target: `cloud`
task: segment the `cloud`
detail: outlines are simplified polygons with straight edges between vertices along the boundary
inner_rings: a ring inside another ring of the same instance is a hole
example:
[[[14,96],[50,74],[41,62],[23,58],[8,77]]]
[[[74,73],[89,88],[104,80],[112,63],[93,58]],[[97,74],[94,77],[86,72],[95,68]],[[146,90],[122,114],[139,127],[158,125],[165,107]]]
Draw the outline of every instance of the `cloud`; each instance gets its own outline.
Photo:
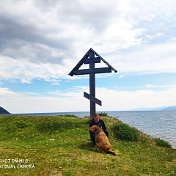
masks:
[[[176,41],[168,41],[170,42],[155,44],[151,44],[141,45],[128,52],[124,51],[120,51],[117,55],[112,54],[111,57],[115,67],[119,69],[117,70],[122,74],[128,73],[129,74],[141,74],[162,73],[175,73],[176,71],[176,59],[175,57],[176,53],[175,49],[176,45]]]
[[[63,65],[54,64],[48,63],[42,63],[38,64],[31,62],[30,62],[27,60],[16,60],[8,57],[0,56],[0,60],[1,70],[0,75],[1,79],[8,80],[12,79],[13,78],[15,80],[19,80],[24,83],[29,83],[34,79],[42,79],[46,81],[52,81],[56,84],[56,80],[61,77],[63,78],[67,76],[67,70],[65,70],[65,66]],[[5,66],[8,65],[8,67]]]
[[[67,75],[71,69],[75,66],[89,48],[92,47],[110,63],[118,69],[122,74],[129,73],[136,73],[143,74],[173,72],[175,73],[175,42],[172,40],[175,33],[175,27],[176,13],[174,8],[176,4],[174,0],[169,0],[162,3],[158,0],[152,2],[135,0],[133,2],[128,0],[120,0],[116,1],[110,0],[101,1],[83,0],[84,1],[77,0],[73,1],[51,0],[46,1],[38,0],[23,0],[16,1],[8,0],[0,2],[1,11],[0,12],[0,63],[1,61],[0,76],[0,80],[18,80],[22,82],[30,82],[34,79],[54,80],[62,78],[64,74]]]
[[[69,92],[60,91],[48,92],[48,95],[44,95],[33,93],[22,93],[14,92],[6,88],[0,88],[0,94],[1,106],[5,108],[12,113],[19,113],[42,112],[52,112],[85,111],[89,111],[89,100],[83,97],[83,91],[87,91],[87,87],[76,88],[76,89]],[[112,110],[129,110],[139,108],[152,108],[166,106],[174,106],[174,102],[176,101],[175,90],[176,92],[176,87],[165,87],[157,91],[151,88],[141,89],[130,91],[124,91],[120,90],[110,89],[99,87],[96,92],[97,92],[96,98],[100,99],[102,102],[102,107],[97,105],[97,110],[101,111]]]
[[[110,89],[102,88],[97,89],[97,98],[101,99],[102,101],[103,106],[102,108],[100,107],[97,109],[114,110],[129,110],[139,108],[153,107],[169,106],[173,106],[175,101],[176,101],[176,96],[173,96],[175,91],[176,91],[176,87],[171,87],[173,88],[168,87],[170,88],[164,88],[160,90],[146,89],[141,89],[130,91],[122,91]]]
[[[143,87],[150,89],[159,88],[163,89],[164,88],[171,88],[176,86],[174,85],[159,85],[151,84],[147,84]]]
[[[67,75],[83,56],[89,48],[93,48],[97,52],[115,68],[118,70],[119,78],[127,77],[133,74],[170,73],[176,73],[176,42],[175,38],[176,16],[175,5],[176,7],[176,1],[172,0],[168,0],[161,3],[160,0],[151,1],[145,0],[141,1],[137,0],[132,1],[128,0],[106,0],[102,2],[101,0],[94,1],[90,0],[49,0],[45,1],[41,0],[21,0],[17,1],[9,0],[4,1],[0,1],[0,87],[5,82],[19,81],[23,83],[30,83],[35,79],[52,82],[53,86],[61,83],[62,79],[81,79],[81,77],[70,77]],[[14,92],[10,89],[6,88],[0,88],[0,97],[2,106],[6,107],[11,112],[38,112],[70,111],[89,110],[89,102],[82,95],[87,88],[83,87],[78,87],[68,92],[60,91],[55,91],[42,95],[35,92],[24,93]],[[97,109],[112,110],[122,110],[138,108],[174,105],[175,99],[175,86],[164,86],[147,84],[144,88],[133,91],[124,91],[102,88],[97,88],[97,98],[102,99],[103,107],[97,107]],[[105,66],[101,63],[100,66]]]
[[[3,97],[8,97],[9,95],[16,94],[14,92],[9,90],[9,88],[0,88],[0,96]]]
[[[23,82],[29,82],[28,80],[37,79],[35,78],[45,79],[45,74],[49,80],[57,75],[58,79],[64,75],[58,74],[58,70],[53,69],[53,72],[48,74],[47,69],[43,68],[43,74],[36,74],[35,68],[42,68],[41,65],[49,64],[50,70],[54,67],[59,67],[60,71],[65,73],[65,68],[68,68],[67,74],[71,69],[81,58],[90,47],[94,47],[101,52],[106,49],[109,53],[117,49],[115,48],[126,48],[132,45],[136,45],[141,41],[135,37],[141,32],[137,29],[133,29],[133,25],[132,22],[120,17],[120,8],[118,3],[106,1],[103,4],[100,0],[93,3],[90,1],[69,1],[69,7],[68,5],[68,1],[55,1],[53,0],[45,2],[38,0],[36,1],[28,0],[16,2],[9,0],[4,3],[2,0],[0,3],[1,7],[0,18],[0,40],[1,62],[3,68],[0,72],[7,70],[7,71],[11,70],[12,74],[5,72],[0,74],[0,79],[18,79]],[[28,70],[25,66],[25,64],[29,65]]]
[[[24,93],[14,92],[10,90],[7,88],[0,88],[0,96],[1,106],[8,110],[9,112],[14,113],[29,113],[34,112],[32,113],[43,112],[62,112],[71,111],[82,110],[86,110],[87,106],[89,108],[88,101],[84,99],[82,95],[83,93],[78,91],[74,92],[64,93],[66,92],[60,92],[56,91],[52,93],[48,93],[48,95],[44,95],[33,93]]]

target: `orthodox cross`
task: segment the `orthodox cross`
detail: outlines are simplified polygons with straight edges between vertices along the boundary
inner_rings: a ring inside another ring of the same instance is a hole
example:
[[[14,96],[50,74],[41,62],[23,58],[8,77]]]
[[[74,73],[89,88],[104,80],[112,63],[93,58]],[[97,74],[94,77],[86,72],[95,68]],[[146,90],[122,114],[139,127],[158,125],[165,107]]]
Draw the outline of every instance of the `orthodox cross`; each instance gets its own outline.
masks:
[[[118,71],[114,68],[106,61],[97,53],[91,48],[88,51],[78,63],[72,70],[69,74],[70,76],[77,75],[82,75],[89,74],[89,86],[90,94],[84,92],[84,97],[90,100],[90,117],[92,118],[95,116],[96,112],[96,104],[102,106],[102,104],[100,100],[95,97],[95,74],[102,73],[109,73],[113,71],[116,73]],[[108,67],[96,68],[95,67],[95,63],[100,63],[101,61],[105,63],[107,66]],[[84,64],[89,64],[89,69],[78,69]]]

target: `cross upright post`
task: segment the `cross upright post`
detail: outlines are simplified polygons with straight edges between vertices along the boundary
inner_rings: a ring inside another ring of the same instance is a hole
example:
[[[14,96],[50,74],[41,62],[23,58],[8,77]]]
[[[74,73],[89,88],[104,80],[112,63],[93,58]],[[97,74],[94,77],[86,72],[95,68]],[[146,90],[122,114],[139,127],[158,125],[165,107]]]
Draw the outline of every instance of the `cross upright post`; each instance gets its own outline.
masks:
[[[95,97],[95,75],[94,71],[95,67],[94,57],[94,53],[92,52],[90,52],[89,55],[89,61],[90,59],[89,67],[90,71],[89,78],[89,86],[90,94],[94,99]],[[95,103],[94,101],[90,101],[90,117],[94,118],[93,117],[95,116],[96,112],[96,108]]]
[[[96,112],[96,104],[100,105],[101,106],[102,104],[100,100],[95,97],[95,74],[105,73],[109,73],[113,71],[116,72],[118,71],[115,69],[106,61],[98,54],[91,48],[88,51],[78,63],[72,70],[69,74],[70,76],[77,75],[82,75],[89,74],[89,88],[90,94],[84,92],[84,97],[90,100],[90,118],[92,118],[95,116]],[[96,68],[95,67],[95,63],[100,63],[102,60],[107,66],[108,67]],[[89,64],[89,69],[78,69],[84,64]]]

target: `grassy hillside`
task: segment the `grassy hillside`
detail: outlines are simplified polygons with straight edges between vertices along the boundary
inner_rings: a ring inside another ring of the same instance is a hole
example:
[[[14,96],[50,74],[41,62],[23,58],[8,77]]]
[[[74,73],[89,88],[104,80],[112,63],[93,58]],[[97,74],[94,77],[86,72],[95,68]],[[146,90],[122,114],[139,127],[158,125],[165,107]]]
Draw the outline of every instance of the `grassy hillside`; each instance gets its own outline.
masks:
[[[107,117],[103,117],[110,133],[110,137],[109,138],[114,150],[119,155],[115,156],[98,152],[90,143],[88,129],[88,118],[82,118],[61,116],[49,117],[40,117],[4,116],[0,116],[0,175],[19,176],[24,176],[28,175],[33,176],[90,176],[102,175],[111,176],[115,175],[122,176],[145,176],[149,175],[156,176],[176,176],[176,151],[170,148],[166,148],[157,146],[154,140],[144,134],[139,132],[140,134],[139,140],[136,142],[123,141],[115,139],[114,135],[112,131],[114,125],[119,123],[119,121],[113,118]],[[6,166],[16,168],[5,168]]]

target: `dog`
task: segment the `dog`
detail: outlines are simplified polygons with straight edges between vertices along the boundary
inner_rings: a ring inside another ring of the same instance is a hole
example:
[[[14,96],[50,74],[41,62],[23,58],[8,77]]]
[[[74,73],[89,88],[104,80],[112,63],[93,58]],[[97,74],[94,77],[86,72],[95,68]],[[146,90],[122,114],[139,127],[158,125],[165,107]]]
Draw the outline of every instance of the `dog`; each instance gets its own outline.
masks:
[[[108,154],[116,155],[115,152],[112,151],[112,147],[106,135],[103,130],[104,129],[102,129],[96,125],[92,125],[94,126],[90,127],[90,131],[95,133],[95,144],[98,149],[102,152],[104,152]]]

